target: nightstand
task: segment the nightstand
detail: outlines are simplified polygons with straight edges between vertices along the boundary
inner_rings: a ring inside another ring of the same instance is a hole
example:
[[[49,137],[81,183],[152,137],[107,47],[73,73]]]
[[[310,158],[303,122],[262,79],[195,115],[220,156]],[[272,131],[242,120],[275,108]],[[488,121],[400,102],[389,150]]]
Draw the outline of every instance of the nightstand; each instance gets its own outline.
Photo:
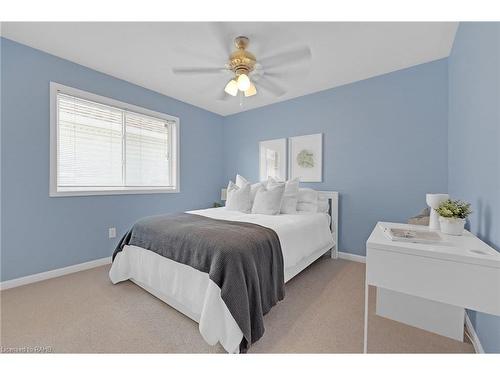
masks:
[[[461,236],[452,236],[441,233],[442,242],[427,244],[392,241],[384,235],[382,227],[390,227],[420,230],[429,230],[423,226],[381,222],[376,225],[366,243],[365,323],[364,332],[364,352],[367,353],[368,303],[369,285],[377,286],[377,314],[407,324],[462,341],[465,308],[500,316],[500,254],[468,231]]]

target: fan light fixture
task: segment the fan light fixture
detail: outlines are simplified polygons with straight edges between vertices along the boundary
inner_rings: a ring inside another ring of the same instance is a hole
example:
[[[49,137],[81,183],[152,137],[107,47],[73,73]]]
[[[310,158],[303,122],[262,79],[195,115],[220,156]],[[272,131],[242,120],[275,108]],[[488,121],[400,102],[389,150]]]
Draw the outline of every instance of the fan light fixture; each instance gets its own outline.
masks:
[[[236,96],[238,92],[238,85],[236,80],[233,79],[229,81],[225,87],[225,92],[230,95],[232,96]]]
[[[225,87],[225,92],[232,96],[237,96],[238,90],[244,92],[245,97],[253,96],[257,93],[255,85],[251,82],[249,78],[246,74],[242,73],[236,78],[229,81]]]
[[[245,74],[240,74],[237,79],[238,89],[241,91],[246,91],[250,86],[250,81],[249,77]]]
[[[254,95],[257,94],[257,91],[255,86],[251,81],[249,87],[244,93],[245,97],[249,97]]]
[[[279,85],[270,81],[271,74],[264,74],[263,65],[268,69],[279,68],[291,63],[296,64],[298,61],[311,59],[311,52],[309,47],[305,46],[292,51],[288,51],[283,53],[268,57],[258,64],[255,56],[247,50],[249,43],[248,37],[243,36],[239,36],[234,39],[235,50],[231,52],[224,67],[194,67],[172,68],[173,74],[215,74],[231,72],[233,77],[225,86],[223,92],[218,95],[218,100],[225,100],[230,96],[236,97],[241,90],[242,96],[248,97],[256,95],[258,90],[262,89],[278,97],[284,95],[286,90]]]

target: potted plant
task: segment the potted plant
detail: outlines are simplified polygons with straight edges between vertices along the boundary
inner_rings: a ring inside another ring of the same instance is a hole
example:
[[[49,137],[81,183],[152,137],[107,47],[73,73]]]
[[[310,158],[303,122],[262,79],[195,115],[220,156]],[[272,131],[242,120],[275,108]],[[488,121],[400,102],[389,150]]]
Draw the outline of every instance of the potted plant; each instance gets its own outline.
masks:
[[[470,203],[465,202],[458,200],[454,200],[448,199],[440,203],[436,211],[439,215],[439,219],[441,230],[441,232],[451,235],[462,235],[464,228],[465,223],[465,219],[471,214]]]

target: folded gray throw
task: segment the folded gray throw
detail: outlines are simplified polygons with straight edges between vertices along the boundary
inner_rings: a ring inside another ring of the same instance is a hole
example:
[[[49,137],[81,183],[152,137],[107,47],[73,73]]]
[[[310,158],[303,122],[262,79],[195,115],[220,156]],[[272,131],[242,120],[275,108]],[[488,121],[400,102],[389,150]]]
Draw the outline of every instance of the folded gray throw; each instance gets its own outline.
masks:
[[[180,213],[142,218],[123,237],[114,252],[112,260],[127,245],[134,245],[147,249],[172,260],[192,267],[202,272],[208,273],[211,280],[220,287],[222,299],[243,333],[244,337],[240,346],[240,351],[245,352],[249,346],[262,337],[264,330],[263,316],[279,301],[284,298],[284,271],[283,256],[279,239],[276,233],[271,229],[255,224],[214,219],[194,214]]]

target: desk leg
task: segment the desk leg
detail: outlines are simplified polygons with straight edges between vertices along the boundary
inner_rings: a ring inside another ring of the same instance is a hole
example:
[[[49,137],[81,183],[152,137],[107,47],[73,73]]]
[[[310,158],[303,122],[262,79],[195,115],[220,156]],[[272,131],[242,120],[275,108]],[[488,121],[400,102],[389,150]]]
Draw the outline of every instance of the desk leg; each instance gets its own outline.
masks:
[[[364,317],[364,334],[363,353],[367,353],[367,349],[368,341],[367,343],[368,337],[368,310],[369,290],[369,286],[366,280],[365,283],[365,296]]]

